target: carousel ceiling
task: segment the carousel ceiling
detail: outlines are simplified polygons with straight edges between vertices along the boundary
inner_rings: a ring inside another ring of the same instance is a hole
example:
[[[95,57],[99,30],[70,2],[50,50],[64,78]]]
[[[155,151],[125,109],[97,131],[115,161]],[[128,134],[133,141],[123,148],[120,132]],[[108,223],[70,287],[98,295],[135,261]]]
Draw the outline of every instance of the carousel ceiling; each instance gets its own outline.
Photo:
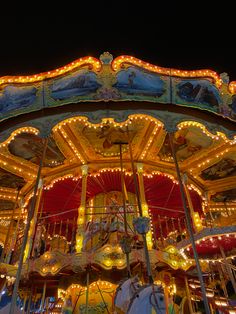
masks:
[[[176,181],[176,173],[169,142],[169,137],[162,123],[147,115],[130,115],[128,120],[119,123],[112,119],[103,119],[101,123],[95,124],[90,123],[85,117],[78,117],[65,120],[55,126],[50,135],[43,165],[42,173],[46,189],[51,189],[56,181],[71,177],[78,178],[82,175],[80,166],[87,164],[89,168],[89,174],[98,180],[96,174],[100,175],[99,180],[103,179],[95,190],[93,184],[89,185],[88,194],[98,193],[101,185],[106,192],[113,186],[119,190],[118,174],[113,171],[120,169],[120,148],[122,152],[123,165],[127,175],[132,173],[130,149],[132,149],[132,156],[135,163],[142,163],[145,177],[145,187],[148,201],[150,196],[157,198],[156,205],[180,210],[181,205],[175,205],[179,203],[167,199],[170,192],[176,197],[175,188],[171,187]],[[212,202],[222,202],[226,201],[235,202],[236,198],[235,188],[236,170],[236,146],[234,141],[228,139],[223,133],[212,134],[201,124],[191,121],[179,123],[178,129],[174,134],[173,141],[181,171],[187,174],[189,179],[188,183],[190,188],[194,189],[201,195],[208,191]],[[20,189],[20,195],[29,200],[37,173],[38,166],[42,153],[44,140],[38,136],[38,129],[26,127],[16,130],[0,147],[0,199],[12,201],[16,199],[17,190]],[[170,187],[166,191],[165,182],[167,178],[171,182]],[[1,211],[10,208],[1,203]],[[105,178],[101,171],[108,171]],[[161,200],[165,194],[165,200]]]

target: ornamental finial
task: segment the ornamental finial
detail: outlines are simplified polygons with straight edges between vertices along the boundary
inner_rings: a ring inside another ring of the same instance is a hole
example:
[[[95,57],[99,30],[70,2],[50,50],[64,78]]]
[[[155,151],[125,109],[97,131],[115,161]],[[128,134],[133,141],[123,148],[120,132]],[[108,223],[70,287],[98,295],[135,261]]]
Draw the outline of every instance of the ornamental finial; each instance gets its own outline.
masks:
[[[110,64],[112,62],[113,58],[113,56],[108,52],[104,52],[104,53],[100,55],[100,61],[104,64]]]

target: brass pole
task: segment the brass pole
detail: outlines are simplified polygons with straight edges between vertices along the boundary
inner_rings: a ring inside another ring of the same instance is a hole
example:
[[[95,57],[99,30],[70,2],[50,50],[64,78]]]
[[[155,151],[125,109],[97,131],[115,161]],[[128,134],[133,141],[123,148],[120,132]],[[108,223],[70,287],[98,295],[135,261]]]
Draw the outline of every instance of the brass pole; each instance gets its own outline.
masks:
[[[219,244],[220,251],[222,256],[223,257],[226,268],[228,274],[233,287],[235,294],[236,292],[236,283],[234,277],[234,276],[227,260],[225,253],[221,244]]]
[[[14,251],[16,250],[17,236],[19,228],[22,215],[22,209],[20,205],[20,216],[18,218],[17,223],[13,237],[12,244],[12,250]],[[6,261],[6,263],[9,263],[10,262],[10,258],[11,258],[9,255]]]
[[[184,278],[186,291],[188,303],[190,312],[190,314],[193,314],[194,312],[192,303],[191,298],[190,290],[189,289],[187,277],[185,276]]]
[[[182,240],[182,230],[180,220],[180,218],[178,218],[178,225],[180,236],[180,240]]]
[[[86,292],[86,310],[85,314],[88,314],[89,298],[89,270],[87,269],[86,284],[86,289],[87,287]]]
[[[41,175],[41,171],[43,166],[43,162],[46,154],[48,139],[47,137],[44,141],[44,146],[41,160],[38,169],[38,171],[35,184],[33,196],[31,202],[28,216],[26,226],[24,231],[24,235],[20,253],[19,261],[16,276],[16,278],[13,291],[11,305],[9,314],[14,314],[16,305],[17,295],[20,279],[23,263],[24,253],[26,246],[28,237],[28,233],[30,228],[30,223],[34,215],[34,211],[37,197],[36,199],[39,184]]]
[[[82,251],[83,246],[85,223],[86,200],[87,187],[88,173],[88,166],[86,165],[82,165],[81,167],[82,175],[82,179],[81,196],[80,205],[78,209],[77,229],[76,236],[76,250],[78,253]]]
[[[97,282],[96,283],[97,287],[101,296],[103,302],[105,306],[107,313],[110,314],[109,310],[106,303],[104,298],[102,294],[102,292]]]
[[[60,222],[60,226],[58,236],[58,250],[60,245],[60,240],[62,229],[62,219]]]
[[[33,251],[35,239],[36,237],[38,225],[38,214],[41,198],[43,190],[43,182],[41,182],[38,190],[36,203],[35,205],[34,214],[30,224],[30,230],[29,228],[28,238],[25,251],[24,261],[28,260],[34,253]]]
[[[123,209],[124,225],[126,237],[128,235],[127,224],[126,204],[125,194],[125,190],[124,184],[125,186],[124,176],[123,167],[122,150],[122,143],[119,143],[120,160],[121,174],[121,179],[122,195],[123,205]],[[132,277],[131,276],[130,263],[129,255],[129,252],[127,252],[125,253],[126,257],[127,270],[128,278]]]
[[[30,314],[30,310],[32,299],[32,292],[33,294],[32,290],[31,290],[28,302],[27,308],[27,312],[25,313]]]
[[[19,197],[20,190],[18,187],[18,189],[14,206],[14,209],[13,207],[11,218],[7,233],[5,240],[5,241],[1,256],[1,262],[4,262],[5,258],[5,254],[6,254],[6,258],[7,256],[8,246],[10,250],[11,248],[11,244],[9,244],[9,239],[12,227],[13,227],[13,220],[14,216],[17,206],[18,199]]]
[[[130,140],[129,131],[128,126],[127,128],[128,142],[129,146],[130,156],[132,169],[134,182],[135,193],[137,198],[139,214],[141,218],[143,216],[142,212],[142,208],[141,199],[138,186],[138,182],[134,165],[133,155],[132,148]],[[150,259],[148,251],[146,235],[144,233],[142,236],[144,245],[145,259],[146,257],[147,272],[150,284],[153,284],[154,281],[152,275],[151,268]]]
[[[69,219],[67,219],[66,224],[65,239],[64,249],[64,253],[68,252],[67,251],[67,243],[68,231],[69,223]]]
[[[166,231],[166,237],[168,237],[169,233],[168,219],[167,215],[166,217],[165,215],[165,219]]]
[[[173,142],[172,134],[169,133],[169,140],[174,161],[176,169],[176,172],[179,184],[180,191],[186,219],[187,229],[189,233],[190,239],[190,243],[191,241],[195,261],[199,280],[201,288],[202,296],[206,313],[207,314],[211,314],[208,302],[206,295],[206,291],[205,287],[202,273],[198,255],[196,248],[195,240],[194,238],[194,234],[191,222],[191,218],[187,205],[184,190],[184,188],[179,167]]]
[[[157,216],[160,232],[160,236],[162,245],[164,248],[164,240],[162,227],[160,219],[160,215]]]
[[[54,237],[56,230],[56,221],[54,221],[53,232],[52,237]]]
[[[227,300],[229,299],[227,290],[224,277],[222,269],[222,265],[218,262],[217,263],[217,267],[219,275],[219,277],[222,287],[224,294],[224,295],[227,299]]]
[[[28,290],[24,297],[23,304],[23,313],[25,313],[26,299],[27,301]]]
[[[49,230],[50,232],[50,223],[48,223],[46,228],[45,235],[45,249],[43,253],[47,251],[47,248],[48,238],[50,235]],[[50,251],[50,248],[49,249]]]
[[[43,313],[44,311],[45,296],[46,292],[47,285],[47,281],[45,279],[44,283],[42,296],[40,308],[40,313]]]

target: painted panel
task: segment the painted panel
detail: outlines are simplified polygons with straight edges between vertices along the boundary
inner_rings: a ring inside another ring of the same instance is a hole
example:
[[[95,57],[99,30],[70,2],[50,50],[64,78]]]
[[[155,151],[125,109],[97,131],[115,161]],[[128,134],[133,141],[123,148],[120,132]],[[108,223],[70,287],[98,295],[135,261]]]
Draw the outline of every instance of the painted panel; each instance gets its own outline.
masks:
[[[180,162],[188,158],[204,149],[208,148],[213,142],[211,138],[204,134],[202,132],[199,128],[193,126],[193,127],[184,128],[176,132],[174,136],[174,145],[176,153],[177,158]],[[164,142],[159,154],[161,160],[166,161],[173,161],[169,139],[168,135],[167,135]]]
[[[150,96],[159,97],[163,95],[165,91],[164,82],[158,75],[133,67],[129,67],[128,69],[121,71],[117,74],[117,82],[114,86],[120,91],[126,94],[131,95]]]
[[[127,143],[122,146],[122,152],[124,153],[129,152],[128,143],[127,129],[125,125],[116,128],[113,124],[107,123],[100,128],[95,129],[87,126],[77,125],[78,132],[81,133],[87,142],[88,143],[86,147],[90,146],[99,155],[104,157],[113,156],[118,156],[120,152],[120,146],[116,143]],[[145,128],[145,121],[139,121],[129,126],[129,138],[132,143],[136,142],[142,135],[142,133]],[[83,145],[83,140],[81,142]],[[85,142],[84,145],[85,148]]]
[[[36,93],[37,89],[34,87],[30,86],[18,87],[11,85],[5,87],[1,92],[0,90],[0,116],[18,110],[24,110],[22,109],[32,105],[36,99]]]
[[[21,188],[25,183],[24,179],[5,170],[1,168],[0,169],[0,185],[1,187],[10,188]]]
[[[212,196],[211,200],[215,202],[236,202],[236,189],[231,189],[229,190],[223,191],[215,194],[215,195]]]
[[[7,200],[0,199],[0,213],[2,209],[3,210],[10,210],[14,208],[15,204],[14,202]]]
[[[53,82],[49,87],[49,88],[51,92],[51,96],[52,98],[57,100],[61,100],[77,96],[84,96],[96,92],[100,85],[97,81],[97,77],[95,73],[87,71],[88,70],[82,70],[71,74],[59,79],[53,81]]]
[[[222,160],[208,168],[203,171],[202,170],[201,177],[205,180],[214,180],[221,179],[232,176],[236,175],[236,154],[235,154],[231,153],[233,154],[227,156],[227,158],[223,158]]]
[[[9,144],[8,148],[11,154],[22,158],[31,161],[32,163],[39,164],[43,151],[44,144],[42,138],[32,134],[24,133],[20,133],[22,134],[17,135],[13,141]],[[54,167],[60,164],[62,164],[65,158],[64,157],[57,146],[53,138],[49,136],[49,139],[44,162],[44,166]]]
[[[207,80],[202,79],[182,80],[178,79],[174,79],[176,86],[176,100],[175,100],[177,104],[182,104],[189,105],[193,107],[199,107],[203,109],[207,109],[215,112],[219,112],[219,106],[222,101],[218,90],[213,83]]]

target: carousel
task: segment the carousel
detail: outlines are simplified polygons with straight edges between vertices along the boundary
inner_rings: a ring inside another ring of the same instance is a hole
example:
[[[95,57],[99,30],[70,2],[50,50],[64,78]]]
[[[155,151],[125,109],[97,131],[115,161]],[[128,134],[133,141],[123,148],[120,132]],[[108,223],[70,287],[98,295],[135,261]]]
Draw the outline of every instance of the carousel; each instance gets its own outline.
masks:
[[[199,70],[187,71],[160,67],[126,55],[114,58],[106,51],[98,58],[84,57],[55,70],[28,76],[0,76],[0,313],[79,313],[83,314],[188,313],[236,313],[236,103],[236,81],[230,81],[226,73],[218,74],[211,70]]]

